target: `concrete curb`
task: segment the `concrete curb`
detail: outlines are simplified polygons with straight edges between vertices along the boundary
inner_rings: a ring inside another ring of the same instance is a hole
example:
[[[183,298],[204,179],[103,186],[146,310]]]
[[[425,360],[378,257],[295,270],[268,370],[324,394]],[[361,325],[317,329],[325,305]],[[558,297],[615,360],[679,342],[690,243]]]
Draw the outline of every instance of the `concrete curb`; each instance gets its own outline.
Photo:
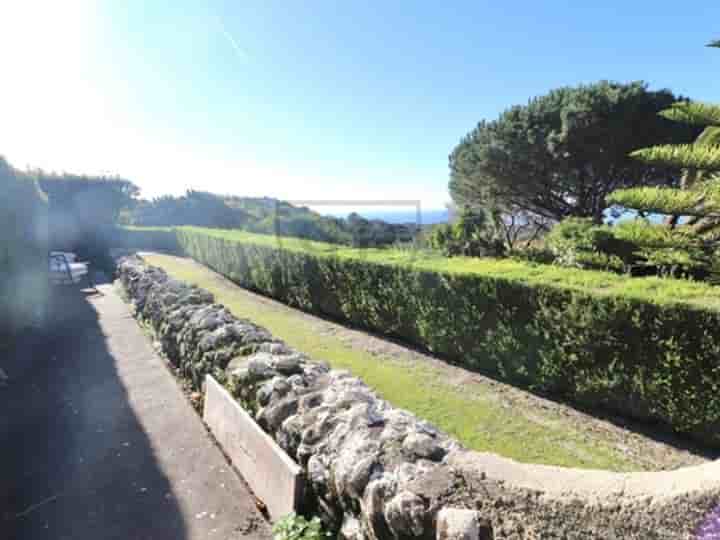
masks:
[[[272,519],[276,520],[297,510],[302,497],[302,491],[304,479],[301,468],[294,462],[236,401],[211,375],[207,375],[205,385],[205,398],[203,418],[220,445],[255,493],[266,506]]]

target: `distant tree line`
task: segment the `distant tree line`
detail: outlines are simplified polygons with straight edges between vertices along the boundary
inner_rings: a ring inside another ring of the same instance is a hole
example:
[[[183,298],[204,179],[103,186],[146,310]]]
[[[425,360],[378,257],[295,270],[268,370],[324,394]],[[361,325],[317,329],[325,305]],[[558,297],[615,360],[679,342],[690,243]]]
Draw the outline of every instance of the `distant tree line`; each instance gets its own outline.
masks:
[[[412,241],[416,232],[414,226],[390,224],[380,220],[369,220],[353,213],[345,219],[322,215],[305,207],[299,207],[278,199],[226,196],[191,189],[181,196],[163,196],[148,200],[139,198],[140,190],[132,181],[116,176],[96,176],[49,172],[35,168],[22,173],[35,182],[47,196],[49,203],[50,246],[54,249],[79,252],[85,258],[108,260],[103,254],[107,251],[107,233],[113,225],[160,226],[192,226],[244,230],[255,233],[280,235],[355,246],[385,246],[400,242]]]
[[[99,175],[95,176],[48,172],[40,169],[26,171],[28,176],[34,179],[47,196],[49,205],[49,244],[51,249],[76,252],[81,258],[92,261],[95,265],[109,270],[114,265],[108,253],[109,246],[106,235],[109,229],[119,221],[121,215],[135,206],[140,190],[132,181],[116,176]]]
[[[343,218],[324,216],[305,207],[299,207],[278,199],[218,195],[200,190],[189,190],[182,196],[163,196],[148,200],[139,198],[140,190],[132,181],[118,176],[95,176],[48,172],[41,169],[33,169],[22,173],[34,181],[47,196],[49,202],[50,246],[55,249],[79,252],[84,257],[94,259],[106,259],[108,227],[116,225],[159,226],[192,226],[244,230],[255,233],[280,235],[355,246],[385,246],[400,242],[412,241],[416,232],[413,226],[390,224],[380,220],[368,220],[356,214]]]
[[[362,247],[391,245],[397,242],[411,242],[417,232],[412,225],[389,224],[381,220],[369,220],[355,213],[343,218],[322,215],[308,208],[296,206],[284,201],[271,198],[257,198],[219,195],[201,191],[188,190],[185,195],[159,197],[148,201],[144,200],[138,201],[130,212],[123,217],[124,223],[140,226],[180,226],[185,225],[231,229],[239,229],[262,234],[273,234]]]
[[[190,190],[182,197],[162,196],[149,201],[143,200],[138,202],[127,219],[134,225],[149,226],[171,226],[184,225],[232,229],[245,227],[251,219],[250,215],[242,209],[229,207],[222,198],[206,192]]]
[[[64,217],[88,225],[108,225],[117,223],[122,212],[134,207],[140,192],[139,188],[131,181],[117,176],[94,176],[47,172],[40,169],[26,171],[30,176],[36,180],[41,189],[48,197],[52,212],[56,218]]]

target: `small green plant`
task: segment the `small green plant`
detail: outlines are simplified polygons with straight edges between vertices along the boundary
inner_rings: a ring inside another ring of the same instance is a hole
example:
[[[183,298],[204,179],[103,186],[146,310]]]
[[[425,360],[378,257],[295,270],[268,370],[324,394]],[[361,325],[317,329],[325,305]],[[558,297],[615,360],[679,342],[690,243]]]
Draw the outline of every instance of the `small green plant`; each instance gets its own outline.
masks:
[[[554,258],[553,262],[559,266],[612,271],[618,273],[630,272],[634,275],[655,275],[666,277],[705,279],[711,272],[712,259],[711,247],[683,226],[672,229],[641,218],[626,221],[612,226],[594,224],[590,219],[578,218],[569,218],[557,224],[547,236],[546,243]]]
[[[555,263],[561,266],[588,269],[607,270],[620,273],[624,272],[627,266],[633,263],[636,257],[634,252],[637,248],[633,243],[618,237],[615,233],[615,229],[607,226],[594,224],[592,220],[587,218],[568,218],[555,226],[547,236],[547,245],[555,257]]]
[[[322,523],[319,517],[316,516],[309,520],[302,516],[295,513],[291,513],[280,519],[273,527],[272,531],[274,535],[274,540],[324,540],[332,537],[332,534],[323,530]]]

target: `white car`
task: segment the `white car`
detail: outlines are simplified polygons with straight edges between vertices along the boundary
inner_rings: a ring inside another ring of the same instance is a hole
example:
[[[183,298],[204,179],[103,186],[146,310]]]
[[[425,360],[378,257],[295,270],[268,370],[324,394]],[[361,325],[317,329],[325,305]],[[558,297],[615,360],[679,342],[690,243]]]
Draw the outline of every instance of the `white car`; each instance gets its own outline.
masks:
[[[67,252],[51,251],[49,258],[49,271],[51,284],[72,284],[79,283],[82,277],[88,274],[88,263],[80,262],[76,262],[77,256],[73,253]]]

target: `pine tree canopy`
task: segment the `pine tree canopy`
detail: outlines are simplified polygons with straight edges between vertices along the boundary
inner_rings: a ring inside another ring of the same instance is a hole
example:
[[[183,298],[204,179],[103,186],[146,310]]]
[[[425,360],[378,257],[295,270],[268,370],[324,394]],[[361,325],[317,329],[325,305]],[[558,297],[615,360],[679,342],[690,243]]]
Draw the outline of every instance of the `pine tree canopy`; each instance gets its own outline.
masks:
[[[595,84],[559,88],[503,112],[496,120],[480,122],[455,148],[450,156],[450,194],[458,206],[507,208],[552,220],[560,220],[570,216],[591,217],[600,224],[606,207],[605,196],[617,189],[648,185],[680,184],[681,171],[679,167],[666,168],[633,159],[628,154],[635,149],[675,143],[693,143],[702,131],[702,127],[669,120],[657,114],[684,99],[667,90],[651,91],[644,82],[621,83],[601,81]]]
[[[651,187],[640,187],[615,191],[607,197],[607,202],[628,208],[640,209],[645,212],[669,215],[679,215],[703,217],[713,214],[720,214],[720,194],[713,189],[683,190],[673,188]]]
[[[705,239],[717,239],[720,231],[720,105],[692,102],[683,102],[674,104],[660,113],[662,117],[675,122],[696,126],[705,126],[704,130],[691,145],[678,140],[678,144],[662,144],[634,151],[629,155],[645,164],[684,169],[679,187],[659,187],[655,186],[633,187],[614,191],[606,199],[607,203],[637,210],[642,214],[652,213],[666,215],[665,225],[675,229],[683,222],[683,227]],[[720,40],[712,41],[708,46],[720,48]]]
[[[712,104],[693,102],[680,102],[674,104],[668,109],[664,110],[660,114],[667,119],[694,125],[705,126],[720,126],[720,106]]]
[[[715,171],[720,171],[720,146],[712,146],[696,144],[685,144],[681,145],[662,145],[635,151],[629,155],[634,158],[648,164],[671,166],[675,166],[685,169]]]

